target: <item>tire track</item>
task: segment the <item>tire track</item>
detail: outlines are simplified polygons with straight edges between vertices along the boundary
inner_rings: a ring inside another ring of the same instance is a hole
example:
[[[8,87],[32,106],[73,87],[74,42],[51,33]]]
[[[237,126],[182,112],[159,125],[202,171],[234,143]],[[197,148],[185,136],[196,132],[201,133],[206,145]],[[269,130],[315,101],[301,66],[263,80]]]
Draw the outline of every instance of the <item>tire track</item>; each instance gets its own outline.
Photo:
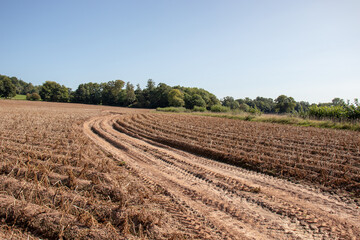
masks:
[[[289,182],[220,163],[172,148],[152,141],[139,136],[134,132],[117,125],[116,122],[127,116],[110,115],[110,116],[94,118],[84,124],[84,131],[90,138],[107,151],[109,151],[121,161],[125,161],[130,169],[135,172],[147,184],[160,189],[170,197],[172,203],[187,210],[186,214],[178,209],[170,211],[175,205],[165,201],[164,208],[179,219],[184,226],[202,238],[263,239],[331,239],[344,238],[355,239],[359,238],[360,227],[356,220],[360,215],[356,206],[346,204],[322,194],[311,188],[304,189],[302,185],[296,185]],[[193,224],[198,223],[201,218],[201,224]]]

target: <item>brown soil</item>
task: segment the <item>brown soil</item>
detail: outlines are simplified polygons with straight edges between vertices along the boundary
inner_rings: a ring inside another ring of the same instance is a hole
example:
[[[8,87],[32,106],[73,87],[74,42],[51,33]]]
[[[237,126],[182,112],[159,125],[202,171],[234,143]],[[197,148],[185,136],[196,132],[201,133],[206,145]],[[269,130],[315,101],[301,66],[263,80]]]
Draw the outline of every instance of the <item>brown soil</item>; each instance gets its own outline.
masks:
[[[150,123],[157,120],[149,111],[87,105],[15,101],[0,101],[0,239],[190,239],[360,239],[360,210],[354,200],[344,195],[325,192],[316,184],[309,182],[297,183],[212,160],[209,155],[197,153],[180,146],[172,145],[155,139],[169,137],[163,133],[150,131],[137,134],[130,121],[140,121],[135,117],[139,114]]]
[[[120,161],[125,161],[129,168],[143,178],[147,185],[164,189],[170,196],[183,206],[191,210],[195,218],[190,220],[199,229],[203,232],[208,231],[205,226],[211,226],[213,233],[209,232],[208,238],[249,239],[356,239],[360,238],[360,211],[357,205],[349,200],[345,202],[341,197],[322,192],[314,187],[297,184],[284,180],[221,163],[164,145],[143,138],[135,133],[130,136],[124,133],[126,128],[121,133],[115,124],[124,118],[116,114],[103,117],[94,118],[84,124],[85,133],[95,142],[104,149],[109,152]]]

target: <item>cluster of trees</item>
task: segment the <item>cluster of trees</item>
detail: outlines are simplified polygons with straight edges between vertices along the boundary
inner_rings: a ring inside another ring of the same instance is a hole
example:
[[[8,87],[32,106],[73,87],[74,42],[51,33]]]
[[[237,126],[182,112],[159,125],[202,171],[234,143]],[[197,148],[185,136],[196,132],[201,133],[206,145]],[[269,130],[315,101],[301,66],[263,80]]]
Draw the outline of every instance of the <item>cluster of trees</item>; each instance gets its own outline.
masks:
[[[46,101],[57,102],[68,102],[70,101],[71,89],[57,83],[53,81],[47,81],[40,87],[39,95],[40,95],[42,100]]]
[[[41,100],[55,102],[69,102],[91,104],[97,104],[117,106],[142,108],[175,107],[184,107],[190,109],[196,108],[205,110],[210,108],[214,105],[219,105],[220,102],[215,95],[203,89],[178,86],[172,87],[164,83],[155,84],[153,80],[149,79],[145,88],[143,90],[138,84],[135,90],[133,83],[117,80],[101,83],[88,83],[80,84],[77,89],[73,91],[65,86],[52,81],[47,81],[40,86],[34,86],[30,83],[27,83],[14,77],[9,77],[0,75],[0,97],[11,98],[18,94],[26,95],[26,99],[31,100]]]
[[[126,83],[121,80],[110,81],[106,83],[92,83],[80,84],[78,88],[70,95],[71,102],[81,103],[98,104],[118,106],[142,108],[153,108],[173,106],[174,107],[184,107],[192,109],[196,106],[200,107],[209,108],[213,105],[221,103],[216,97],[216,96],[203,89],[182,87],[178,86],[172,87],[162,83],[157,84],[151,79],[149,79],[145,88],[143,90],[138,84],[136,88],[129,82]]]
[[[0,97],[5,98],[11,98],[15,96],[16,94],[16,89],[10,78],[6,76],[0,75]]]
[[[118,106],[128,106],[132,104],[135,100],[135,94],[133,85],[129,83],[126,84],[126,89],[123,89],[125,85],[125,82],[121,80],[116,80],[114,81],[110,81],[106,83],[95,83],[89,82],[91,83],[80,84],[76,90],[70,94],[70,98],[72,102],[80,103],[93,104],[98,104]]]
[[[312,105],[306,113],[307,116],[314,118],[322,119],[345,120],[352,119],[350,120],[360,119],[360,105],[358,99],[354,99],[354,103],[350,104],[348,100],[346,104],[343,99],[336,98],[332,100],[332,103],[328,103],[316,105]]]
[[[360,119],[360,105],[357,98],[353,103],[347,102],[343,99],[335,98],[329,103],[310,104],[304,101],[296,102],[292,97],[288,97],[284,95],[281,95],[274,100],[271,98],[258,97],[254,99],[247,98],[234,100],[232,97],[226,97],[221,100],[222,105],[230,109],[239,110],[252,113],[292,113],[303,117],[307,117],[319,119],[345,120],[350,119]]]
[[[39,94],[35,92],[33,93],[27,93],[26,96],[26,100],[38,101],[42,99],[41,98]]]
[[[247,98],[235,100],[233,97],[226,97],[221,100],[222,105],[234,110],[238,109],[242,111],[256,113],[260,112],[265,113],[290,113],[295,111],[297,112],[306,111],[310,105],[308,102],[297,102],[291,97],[285,95],[281,95],[274,100],[271,98],[258,97],[254,99]]]
[[[17,95],[18,94],[24,95],[28,94],[39,93],[40,87],[41,86],[34,86],[30,83],[26,83],[26,82],[15,77],[9,77],[4,75],[0,75],[0,97],[5,98],[11,98]]]
[[[40,87],[38,86],[34,86],[30,83],[28,83],[22,80],[15,77],[9,77],[4,75],[0,75],[0,82],[1,82],[6,85],[5,86],[6,95],[9,95],[9,97],[2,96],[5,98],[11,98],[10,95],[14,95],[18,94],[25,95],[28,93],[33,94],[31,93],[37,92],[38,94]]]

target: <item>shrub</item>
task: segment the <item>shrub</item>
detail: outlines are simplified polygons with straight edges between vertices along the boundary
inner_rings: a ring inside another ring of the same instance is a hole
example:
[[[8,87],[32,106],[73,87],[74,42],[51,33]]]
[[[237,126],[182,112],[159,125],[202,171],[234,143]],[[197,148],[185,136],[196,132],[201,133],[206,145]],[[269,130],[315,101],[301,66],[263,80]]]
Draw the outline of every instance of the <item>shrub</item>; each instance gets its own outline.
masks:
[[[182,107],[166,107],[164,108],[159,108],[155,109],[158,111],[165,112],[185,112],[187,111],[186,108]]]
[[[41,98],[39,94],[37,93],[32,93],[31,98],[31,100],[36,101],[37,101],[41,100]]]
[[[26,100],[38,101],[42,99],[41,98],[39,94],[37,93],[31,93],[33,94],[27,93],[26,96]]]
[[[320,119],[335,119],[339,120],[347,118],[347,115],[346,108],[342,106],[319,106],[321,107],[314,105],[309,108],[309,115],[310,117],[314,117]]]
[[[228,112],[231,110],[229,109],[231,108],[220,105],[214,105],[212,106],[211,107],[211,112]]]
[[[248,112],[255,115],[261,115],[262,114],[261,110],[260,110],[255,106],[254,108],[252,107],[249,108]]]
[[[206,108],[205,107],[195,106],[194,107],[192,111],[197,112],[205,112],[206,110]]]

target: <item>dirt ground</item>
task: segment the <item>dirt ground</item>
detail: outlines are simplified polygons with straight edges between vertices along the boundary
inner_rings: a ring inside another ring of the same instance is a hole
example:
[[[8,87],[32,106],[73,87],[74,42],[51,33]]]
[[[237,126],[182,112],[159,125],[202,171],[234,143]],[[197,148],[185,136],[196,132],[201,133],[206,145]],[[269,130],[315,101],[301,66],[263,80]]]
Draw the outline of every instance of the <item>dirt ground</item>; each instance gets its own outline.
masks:
[[[323,239],[360,239],[360,210],[357,204],[348,197],[322,191],[315,186],[296,183],[222,163],[165,145],[140,136],[132,135],[114,128],[114,124],[124,117],[135,113],[150,114],[148,110],[141,110],[73,104],[37,103],[22,101],[0,101],[0,151],[1,170],[0,179],[0,239],[136,239]]]
[[[116,114],[103,117],[94,118],[84,124],[85,133],[97,144],[111,153],[121,161],[125,161],[128,166],[139,174],[148,185],[162,188],[180,204],[189,210],[190,216],[185,216],[194,228],[205,233],[206,238],[221,239],[351,239],[360,239],[360,210],[356,204],[349,202],[339,196],[323,193],[313,187],[298,184],[224,164],[153,142],[149,140],[131,137],[114,129],[112,124],[120,117]]]

